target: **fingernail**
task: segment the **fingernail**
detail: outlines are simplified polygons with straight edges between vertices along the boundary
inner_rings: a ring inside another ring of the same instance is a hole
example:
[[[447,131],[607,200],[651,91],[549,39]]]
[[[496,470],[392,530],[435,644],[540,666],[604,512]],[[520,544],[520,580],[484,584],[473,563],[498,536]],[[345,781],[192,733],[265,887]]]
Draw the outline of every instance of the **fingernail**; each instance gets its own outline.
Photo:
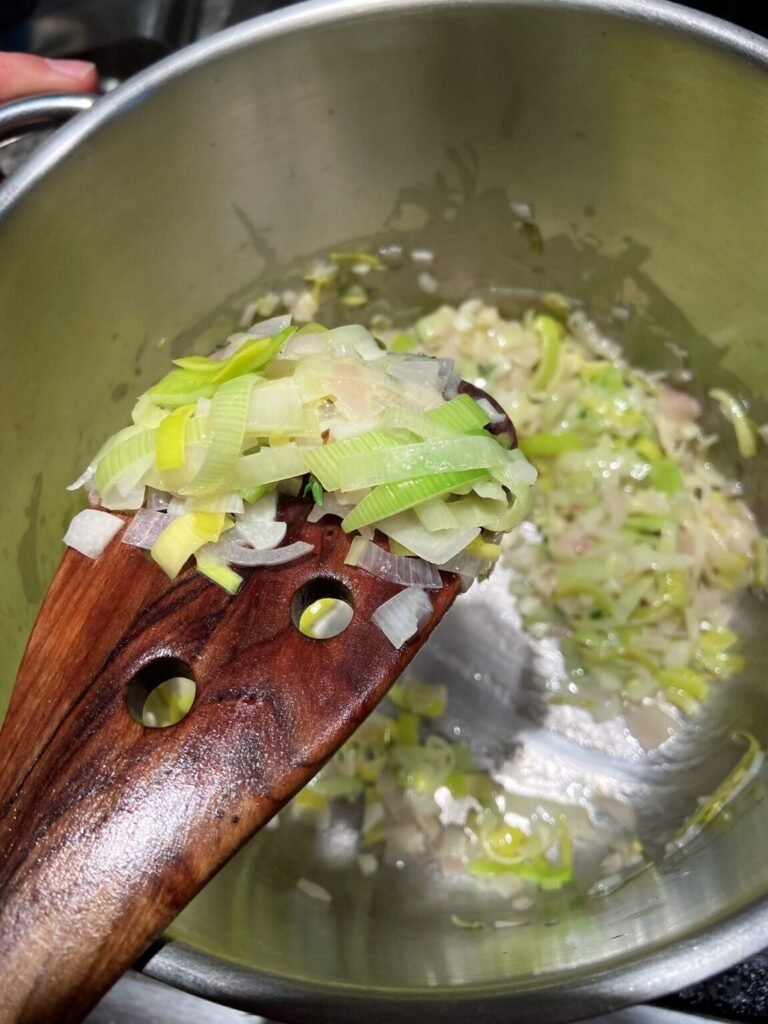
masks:
[[[77,60],[59,59],[46,59],[46,64],[55,72],[66,77],[81,81],[93,73],[95,65],[89,62]]]

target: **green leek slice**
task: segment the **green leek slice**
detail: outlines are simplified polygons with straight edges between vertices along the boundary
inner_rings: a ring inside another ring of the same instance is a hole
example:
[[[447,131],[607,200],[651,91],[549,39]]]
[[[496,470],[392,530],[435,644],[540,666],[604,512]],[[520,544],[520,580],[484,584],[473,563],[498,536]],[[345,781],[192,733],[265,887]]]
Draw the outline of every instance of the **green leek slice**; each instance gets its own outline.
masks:
[[[184,465],[186,454],[186,442],[187,422],[195,411],[195,405],[189,404],[176,409],[162,420],[157,429],[155,440],[156,453],[155,458],[156,466],[161,472],[176,469]]]
[[[195,556],[198,571],[210,579],[232,595],[236,594],[243,582],[243,577],[226,565],[206,556],[202,551],[198,551]]]
[[[435,408],[428,411],[426,415],[437,423],[450,427],[460,433],[464,433],[482,428],[490,421],[490,417],[474,399],[467,395],[462,394]]]
[[[160,535],[151,550],[152,557],[171,579],[175,578],[192,555],[207,543],[215,543],[229,523],[225,514],[190,512],[173,519]]]
[[[557,456],[566,452],[579,451],[583,446],[580,436],[572,432],[564,432],[559,434],[549,433],[531,434],[520,439],[519,445],[521,450],[528,458],[547,457]]]
[[[305,459],[308,468],[320,482],[326,491],[337,491],[340,486],[340,467],[343,457],[354,454],[367,454],[382,449],[390,449],[410,440],[406,432],[375,430],[326,445],[306,450]]]
[[[211,440],[202,466],[191,482],[179,492],[184,495],[195,496],[209,495],[221,490],[226,490],[244,441],[251,394],[254,381],[253,375],[248,374],[225,382],[218,387],[213,399],[210,417]]]
[[[418,444],[399,445],[384,449],[345,454],[339,462],[339,489],[347,491],[447,472],[492,468],[504,462],[509,453],[491,437],[464,436],[456,439],[424,441]]]
[[[445,495],[464,485],[472,485],[477,482],[488,478],[487,470],[468,470],[459,472],[446,472],[395,483],[381,485],[373,489],[352,511],[342,522],[342,527],[346,533],[413,508],[422,502]]]
[[[563,326],[551,317],[544,315],[540,315],[533,320],[533,329],[541,339],[542,344],[539,364],[530,384],[531,391],[540,391],[545,389],[552,381],[557,371],[559,362],[561,345],[564,334]]]

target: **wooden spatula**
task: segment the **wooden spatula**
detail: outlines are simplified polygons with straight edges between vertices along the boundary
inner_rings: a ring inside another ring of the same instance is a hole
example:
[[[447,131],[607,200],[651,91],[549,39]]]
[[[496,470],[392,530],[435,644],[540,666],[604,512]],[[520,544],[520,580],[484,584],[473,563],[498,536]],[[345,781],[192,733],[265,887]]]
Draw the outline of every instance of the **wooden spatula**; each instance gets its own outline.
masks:
[[[371,619],[376,607],[402,589],[343,564],[350,542],[334,517],[308,523],[309,502],[285,500],[279,513],[288,524],[286,543],[303,539],[314,551],[300,562],[249,571],[235,598],[190,569],[173,581],[139,551],[115,540],[96,562],[68,550],[51,585],[28,644],[0,740],[0,1023],[53,1024],[77,1021],[247,839],[276,813],[318,770],[377,704],[414,656],[460,591],[458,577],[444,573],[442,590],[431,591],[432,613],[417,635],[396,651]],[[198,694],[187,716],[169,728],[145,728],[136,712],[153,681],[181,674],[193,676]],[[355,611],[345,632],[323,641],[304,636],[294,624],[303,606],[321,596],[346,596]]]

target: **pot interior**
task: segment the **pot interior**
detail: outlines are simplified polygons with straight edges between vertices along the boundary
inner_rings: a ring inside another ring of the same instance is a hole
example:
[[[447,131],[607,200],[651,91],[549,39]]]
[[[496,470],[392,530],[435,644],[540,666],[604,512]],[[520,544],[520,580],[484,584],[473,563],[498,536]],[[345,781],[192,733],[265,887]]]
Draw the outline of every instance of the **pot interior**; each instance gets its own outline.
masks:
[[[608,4],[423,1],[313,5],[243,27],[131,82],[88,120],[66,129],[0,199],[0,321],[7,368],[0,381],[4,421],[0,443],[11,489],[1,508],[0,658],[5,703],[28,631],[61,552],[60,538],[79,500],[65,491],[106,436],[127,421],[134,398],[164,371],[169,357],[204,350],[234,329],[244,300],[301,272],[310,256],[341,246],[433,249],[438,294],[425,296],[411,266],[380,277],[375,297],[414,310],[477,295],[515,316],[536,295],[553,290],[580,300],[640,367],[676,369],[679,349],[687,353],[695,393],[724,385],[748,400],[758,423],[768,408],[767,320],[762,257],[768,212],[768,88],[757,50],[751,63],[734,51],[726,34],[686,31],[672,8],[645,8],[659,19]],[[370,879],[357,874],[344,814],[325,832],[296,821],[258,835],[173,924],[171,936],[286,987],[319,984],[339,999],[362,990],[397,997],[541,993],[671,951],[764,898],[768,890],[760,778],[733,804],[731,820],[707,831],[680,857],[662,861],[609,895],[593,899],[571,890],[543,894],[524,928],[463,930],[452,919],[494,918],[498,895],[448,881],[429,865],[414,871],[383,868]],[[545,683],[530,642],[515,624],[501,575],[463,596],[419,658],[418,674],[449,686],[449,729],[457,727],[484,758],[529,758],[533,774],[556,786],[580,781],[633,807],[642,839],[656,851],[739,756],[730,734],[744,727],[766,742],[766,610],[761,601],[746,597],[736,613],[746,670],[664,749],[640,758],[621,727],[542,706]],[[691,955],[671,974],[658,970],[615,998],[629,1001],[713,972],[728,956]],[[764,454],[744,465],[727,436],[718,451],[744,483],[751,507],[765,520]],[[768,941],[768,926],[756,918],[729,950],[734,960]],[[295,884],[310,877],[332,893],[331,904],[309,899]],[[520,203],[532,203],[534,229],[521,227]],[[628,321],[613,316],[617,304],[633,311]],[[219,977],[217,995],[236,998]]]

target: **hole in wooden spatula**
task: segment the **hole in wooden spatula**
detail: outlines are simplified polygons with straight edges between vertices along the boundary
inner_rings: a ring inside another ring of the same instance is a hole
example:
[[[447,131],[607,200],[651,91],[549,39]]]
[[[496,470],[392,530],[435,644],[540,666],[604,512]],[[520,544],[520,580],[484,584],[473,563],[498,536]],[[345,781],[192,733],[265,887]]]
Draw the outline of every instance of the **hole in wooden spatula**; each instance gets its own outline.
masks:
[[[294,624],[301,633],[310,638],[320,640],[330,639],[344,632],[351,622],[354,615],[352,597],[345,586],[333,578],[319,578],[307,584],[295,595],[292,606],[292,616]]]
[[[149,663],[136,675],[129,685],[126,698],[129,712],[136,721],[147,727],[162,728],[177,724],[187,715],[195,699],[196,688],[191,669],[183,661],[173,658],[161,658]]]

